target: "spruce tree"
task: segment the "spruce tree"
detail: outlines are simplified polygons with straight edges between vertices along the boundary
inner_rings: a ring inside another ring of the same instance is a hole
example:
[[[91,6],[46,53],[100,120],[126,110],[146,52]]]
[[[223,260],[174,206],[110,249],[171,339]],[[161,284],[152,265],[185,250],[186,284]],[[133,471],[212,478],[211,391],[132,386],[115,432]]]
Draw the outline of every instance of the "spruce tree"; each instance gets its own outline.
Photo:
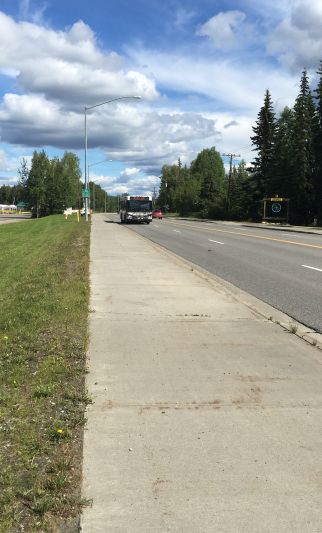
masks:
[[[259,112],[256,124],[253,128],[254,135],[250,138],[257,154],[253,163],[254,167],[253,177],[256,184],[254,192],[254,199],[257,204],[258,211],[261,212],[262,208],[262,201],[265,196],[274,194],[272,182],[273,174],[276,127],[276,120],[270,93],[267,89],[264,98],[264,103]]]
[[[291,219],[296,222],[301,223],[308,223],[312,221],[314,216],[313,210],[314,196],[314,180],[313,176],[314,170],[314,150],[313,127],[313,122],[315,111],[313,100],[309,85],[309,81],[305,68],[302,73],[300,84],[300,91],[294,106],[294,132],[293,136],[294,144],[294,163],[295,175],[294,180],[295,194],[292,199],[291,208]]]
[[[232,170],[231,181],[230,210],[230,218],[234,220],[238,220],[247,219],[248,215],[248,208],[250,200],[248,187],[249,185],[249,177],[248,173],[246,169],[246,164],[244,160],[241,160],[237,167],[235,165]]]
[[[296,192],[294,158],[294,143],[293,139],[294,129],[294,113],[292,109],[285,107],[282,112],[277,122],[275,141],[274,169],[271,181],[273,196],[277,195],[286,198],[294,198]]]
[[[319,77],[317,88],[315,90],[315,99],[316,105],[313,122],[314,144],[314,174],[313,178],[314,188],[314,209],[318,224],[322,226],[322,61],[321,59],[319,69],[317,73]]]

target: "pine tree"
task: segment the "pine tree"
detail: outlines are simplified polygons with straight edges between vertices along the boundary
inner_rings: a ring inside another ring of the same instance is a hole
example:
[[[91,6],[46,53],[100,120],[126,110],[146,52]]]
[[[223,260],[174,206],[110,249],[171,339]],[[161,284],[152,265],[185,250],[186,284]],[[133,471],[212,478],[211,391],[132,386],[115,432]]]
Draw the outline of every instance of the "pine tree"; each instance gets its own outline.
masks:
[[[322,224],[322,61],[321,59],[319,69],[317,73],[319,77],[317,88],[315,90],[315,95],[316,107],[313,122],[314,146],[314,174],[313,178],[314,186],[314,209],[318,224]]]
[[[248,188],[249,184],[249,177],[248,173],[246,169],[246,164],[244,160],[243,160],[238,164],[237,169],[235,165],[232,170],[231,181],[230,208],[230,218],[234,220],[239,220],[248,218],[248,210],[250,201]]]
[[[294,160],[295,176],[294,180],[295,194],[292,200],[291,209],[291,219],[299,223],[308,223],[313,217],[312,209],[314,201],[314,180],[313,176],[314,168],[314,151],[313,128],[313,122],[315,111],[313,100],[309,85],[309,82],[306,70],[304,70],[300,82],[300,92],[295,102],[294,109]]]
[[[254,200],[258,214],[262,211],[262,201],[264,197],[273,193],[272,188],[272,183],[274,160],[275,139],[276,131],[276,120],[270,93],[267,89],[264,99],[264,103],[259,112],[256,124],[253,128],[254,135],[250,138],[257,154],[253,163],[254,167],[253,178],[256,185],[254,192]]]
[[[294,143],[293,139],[294,135],[294,112],[290,108],[285,107],[277,121],[277,124],[275,140],[275,153],[272,179],[271,180],[271,191],[273,196],[279,196],[287,198],[294,198],[295,194],[295,179],[294,156]]]

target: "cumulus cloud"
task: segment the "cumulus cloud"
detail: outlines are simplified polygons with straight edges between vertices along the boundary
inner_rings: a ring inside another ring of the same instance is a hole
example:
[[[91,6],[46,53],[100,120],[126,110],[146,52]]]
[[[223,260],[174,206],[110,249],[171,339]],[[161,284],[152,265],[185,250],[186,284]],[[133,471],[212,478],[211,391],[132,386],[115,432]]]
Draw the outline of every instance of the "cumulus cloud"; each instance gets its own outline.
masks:
[[[221,12],[211,18],[197,30],[197,35],[207,37],[214,43],[217,48],[224,49],[231,48],[237,44],[236,32],[244,21],[246,16],[243,12],[235,10],[233,11]]]
[[[140,172],[140,169],[133,167],[135,168],[127,168],[123,171],[120,174],[120,178],[126,182],[129,180],[127,179],[136,175]]]
[[[104,53],[97,44],[95,35],[89,26],[80,20],[64,31],[57,31],[29,22],[16,22],[10,17],[0,12],[0,69],[16,79],[21,89],[20,93],[7,93],[3,97],[0,109],[1,141],[33,148],[48,146],[66,149],[82,149],[84,145],[84,105],[89,106],[116,96],[142,95],[142,102],[124,100],[88,111],[88,149],[98,147],[107,151],[109,157],[138,167],[150,175],[158,174],[162,165],[181,157],[188,160],[190,154],[195,155],[196,147],[219,135],[214,121],[196,113],[181,113],[171,109],[164,111],[147,107],[147,101],[153,101],[158,95],[154,80],[141,73],[139,69],[124,69],[122,58],[114,52]]]
[[[159,172],[162,164],[177,159],[180,154],[190,150],[195,143],[202,142],[219,135],[214,119],[206,118],[199,114],[192,113],[164,112],[149,109],[139,103],[135,106],[116,101],[112,106],[103,106],[88,113],[88,148],[100,147],[106,151],[109,158],[127,163],[130,162],[150,173]],[[84,117],[78,113],[61,109],[57,103],[47,101],[43,96],[7,94],[0,110],[0,119],[2,126],[2,140],[14,144],[20,144],[31,147],[39,146],[39,139],[43,146],[54,146],[64,149],[82,149],[84,145]],[[135,171],[129,167],[128,174]]]
[[[160,184],[159,176],[155,175],[144,175],[140,173],[139,169],[136,169],[137,172],[133,173],[129,172],[126,180],[125,175],[122,171],[119,176],[92,175],[91,180],[98,184],[109,194],[114,195],[127,193],[132,194],[141,194],[152,195],[158,192]]]
[[[289,12],[269,37],[267,47],[269,53],[277,56],[282,63],[294,71],[298,71],[304,68],[315,70],[322,56],[322,5],[320,0],[299,0],[293,3]]]
[[[13,73],[17,73],[17,81],[25,94],[36,93],[41,94],[50,99],[55,99],[63,107],[88,106],[115,96],[135,95],[139,94],[146,100],[152,100],[158,96],[154,81],[138,71],[128,70],[122,67],[122,58],[114,52],[106,53],[101,50],[97,44],[95,35],[91,28],[82,21],[77,22],[64,31],[55,31],[30,22],[16,22],[10,17],[0,11],[0,67],[4,73],[7,68]]]

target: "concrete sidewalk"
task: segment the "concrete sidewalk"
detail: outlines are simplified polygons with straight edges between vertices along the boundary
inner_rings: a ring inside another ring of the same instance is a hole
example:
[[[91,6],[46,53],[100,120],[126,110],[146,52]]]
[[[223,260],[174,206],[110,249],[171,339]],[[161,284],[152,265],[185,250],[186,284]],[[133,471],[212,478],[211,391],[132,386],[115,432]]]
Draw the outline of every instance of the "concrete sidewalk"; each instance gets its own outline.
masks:
[[[263,316],[260,312],[243,303],[243,299],[209,275],[200,274],[188,264],[122,226],[111,222],[103,215],[94,215],[92,225],[91,256],[91,300],[88,390],[94,401],[87,411],[88,420],[84,439],[83,496],[93,500],[92,507],[85,508],[82,517],[82,532],[87,533],[180,533],[322,533],[322,435],[321,412],[322,398],[321,375],[322,352]]]

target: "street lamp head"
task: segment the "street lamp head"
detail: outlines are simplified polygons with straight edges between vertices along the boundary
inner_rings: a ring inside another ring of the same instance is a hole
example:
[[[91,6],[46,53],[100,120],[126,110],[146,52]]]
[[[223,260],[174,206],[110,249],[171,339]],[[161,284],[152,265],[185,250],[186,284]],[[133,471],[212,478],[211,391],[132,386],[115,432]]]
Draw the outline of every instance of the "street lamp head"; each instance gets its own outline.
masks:
[[[116,101],[127,99],[137,99],[141,100],[142,97],[138,95],[130,95],[128,96],[123,96],[114,98],[97,104],[90,106],[85,106],[85,113],[86,115],[86,111],[103,105],[109,103]]]

